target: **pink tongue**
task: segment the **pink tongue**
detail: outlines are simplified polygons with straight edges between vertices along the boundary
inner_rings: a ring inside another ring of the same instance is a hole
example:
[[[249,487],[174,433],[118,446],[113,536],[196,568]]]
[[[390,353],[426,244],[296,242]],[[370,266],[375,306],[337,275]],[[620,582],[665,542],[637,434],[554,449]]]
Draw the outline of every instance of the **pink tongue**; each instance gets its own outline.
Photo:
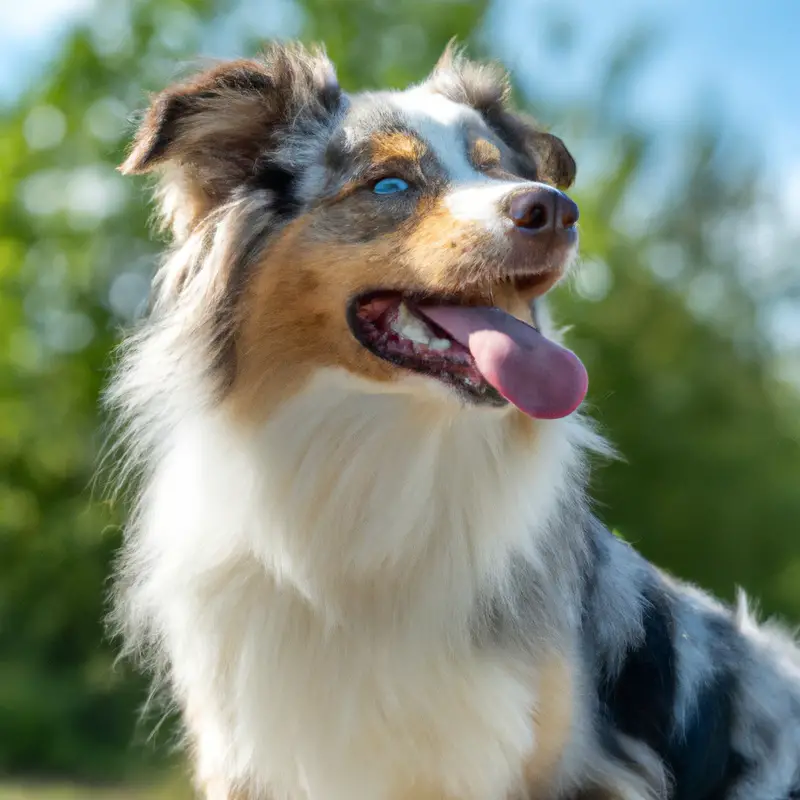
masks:
[[[568,416],[579,406],[586,394],[588,386],[588,377],[584,366],[575,354],[547,339],[534,328],[500,309],[490,307],[424,306],[416,310],[449,333],[456,341],[469,348],[478,369],[486,380],[504,397],[524,412],[534,418],[553,419]]]

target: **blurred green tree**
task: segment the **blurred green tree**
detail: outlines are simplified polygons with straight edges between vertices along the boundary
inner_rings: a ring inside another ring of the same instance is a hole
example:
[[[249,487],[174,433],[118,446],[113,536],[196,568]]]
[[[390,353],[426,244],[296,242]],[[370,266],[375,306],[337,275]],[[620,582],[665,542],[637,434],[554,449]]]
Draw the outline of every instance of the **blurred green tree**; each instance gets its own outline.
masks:
[[[126,116],[172,79],[183,60],[210,49],[247,52],[257,48],[250,21],[266,13],[268,28],[326,42],[344,87],[399,86],[423,77],[453,34],[480,46],[486,3],[466,0],[277,0],[260,12],[257,4],[201,0],[103,0],[87,23],[73,32],[47,71],[0,119],[0,657],[0,772],[57,773],[99,778],[139,770],[143,752],[130,750],[144,687],[123,669],[113,669],[113,649],[101,635],[106,580],[119,536],[120,511],[92,498],[91,483],[103,437],[97,405],[120,327],[136,315],[159,249],[148,235],[146,193],[114,173],[130,131]],[[800,619],[800,556],[793,537],[800,517],[800,494],[795,489],[800,453],[793,419],[799,401],[771,378],[772,356],[756,325],[758,308],[742,282],[742,254],[718,244],[725,225],[747,217],[759,201],[752,170],[721,164],[716,122],[683,141],[682,173],[673,180],[668,201],[645,225],[630,224],[628,208],[647,204],[639,192],[659,137],[616,114],[628,77],[641,61],[639,49],[610,53],[604,92],[575,106],[553,106],[521,92],[520,99],[574,143],[600,138],[604,166],[590,182],[578,180],[586,261],[573,286],[557,292],[558,317],[574,326],[571,342],[587,362],[592,378],[591,407],[627,460],[597,470],[595,481],[600,513],[658,563],[729,596],[736,582],[764,599],[766,607]],[[570,46],[562,21],[559,40]]]
[[[121,320],[129,320],[156,251],[146,236],[147,209],[114,169],[123,156],[129,111],[141,105],[146,93],[168,79],[173,61],[198,43],[193,33],[212,10],[209,3],[159,2],[130,4],[116,0],[102,5],[90,22],[73,33],[44,75],[0,119],[0,481],[0,772],[75,774],[96,777],[119,774],[129,762],[136,711],[145,696],[141,685],[113,665],[113,650],[102,638],[106,582],[119,534],[115,514],[91,497],[92,478],[103,437],[97,406]]]

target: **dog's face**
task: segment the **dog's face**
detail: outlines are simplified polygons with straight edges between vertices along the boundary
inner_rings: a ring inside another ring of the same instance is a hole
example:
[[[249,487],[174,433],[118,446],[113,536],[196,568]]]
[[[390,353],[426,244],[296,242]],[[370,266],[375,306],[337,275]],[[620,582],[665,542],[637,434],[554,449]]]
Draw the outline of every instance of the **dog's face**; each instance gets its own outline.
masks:
[[[531,304],[562,277],[577,249],[577,206],[560,190],[573,182],[575,164],[562,142],[506,107],[507,77],[447,51],[427,81],[405,91],[344,96],[324,54],[274,45],[262,59],[225,65],[163,93],[151,105],[123,171],[161,170],[163,209],[179,244],[195,256],[162,278],[160,305],[180,304],[182,295],[201,296],[214,368],[224,374],[226,394],[247,407],[265,410],[301,387],[320,369],[339,368],[360,379],[365,391],[426,392],[472,404],[498,406],[510,401],[532,416],[552,417],[570,414],[586,392],[585,375],[576,357],[544,338],[531,324]]]

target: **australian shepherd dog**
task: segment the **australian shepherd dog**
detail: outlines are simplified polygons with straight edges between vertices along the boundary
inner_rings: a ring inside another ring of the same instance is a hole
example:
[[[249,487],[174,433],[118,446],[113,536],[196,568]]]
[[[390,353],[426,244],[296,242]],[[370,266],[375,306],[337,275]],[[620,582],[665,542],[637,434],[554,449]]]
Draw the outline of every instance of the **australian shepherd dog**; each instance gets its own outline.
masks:
[[[180,708],[199,792],[211,800],[497,800],[568,798],[716,800],[786,800],[800,796],[800,658],[790,634],[753,622],[742,602],[734,610],[660,572],[593,518],[585,496],[586,454],[604,446],[578,411],[587,389],[587,373],[546,317],[541,297],[566,274],[576,255],[578,208],[564,192],[574,180],[576,165],[562,141],[510,107],[506,74],[449,48],[426,80],[405,90],[345,94],[324,52],[293,45],[270,45],[260,58],[224,63],[154,97],[121,171],[157,174],[157,207],[173,241],[156,276],[148,319],[126,342],[109,399],[138,489],[117,579],[117,619],[130,651],[141,656]]]

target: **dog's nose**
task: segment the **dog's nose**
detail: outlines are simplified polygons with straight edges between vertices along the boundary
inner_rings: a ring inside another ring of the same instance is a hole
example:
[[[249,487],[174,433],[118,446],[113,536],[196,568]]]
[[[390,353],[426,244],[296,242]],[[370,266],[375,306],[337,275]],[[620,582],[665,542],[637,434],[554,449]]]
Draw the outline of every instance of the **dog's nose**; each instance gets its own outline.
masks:
[[[574,227],[579,217],[578,207],[567,195],[552,187],[543,184],[519,192],[512,196],[508,209],[508,215],[517,229],[529,235],[570,229]]]

